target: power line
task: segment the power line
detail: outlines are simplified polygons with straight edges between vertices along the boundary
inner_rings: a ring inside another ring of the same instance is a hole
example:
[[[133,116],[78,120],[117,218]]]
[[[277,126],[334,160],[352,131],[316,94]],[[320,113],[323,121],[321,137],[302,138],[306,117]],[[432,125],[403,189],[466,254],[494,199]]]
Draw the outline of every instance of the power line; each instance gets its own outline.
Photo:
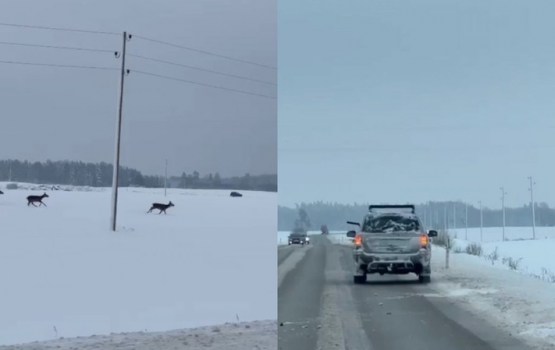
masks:
[[[277,70],[277,67],[272,66],[255,62],[237,58],[216,53],[204,50],[194,48],[186,46],[176,44],[160,40],[137,35],[132,35],[135,37],[143,40],[165,45],[174,47],[195,52],[222,58],[234,61],[253,65],[273,70]]]
[[[35,44],[15,42],[10,42],[0,41],[1,46],[2,45],[19,46],[30,47],[47,48],[54,49],[73,50],[77,51],[100,52],[107,52],[114,53],[117,51],[113,50],[103,49],[86,48],[82,47],[62,46],[49,45]]]
[[[224,90],[245,94],[250,95],[271,99],[275,99],[277,98],[272,96],[261,94],[255,93],[247,91],[229,88],[224,87],[220,86],[207,84],[188,80],[171,77],[143,71],[139,70],[129,70],[132,72],[145,75],[150,76],[156,77],[169,80],[177,81],[207,87]]]
[[[43,66],[59,68],[67,68],[84,69],[107,70],[117,70],[117,68],[110,67],[92,66],[77,65],[59,64],[42,63],[32,62],[14,61],[0,60],[0,63],[9,64],[25,65],[34,66]]]
[[[146,60],[177,66],[188,68],[220,75],[246,80],[264,84],[276,86],[277,84],[269,81],[261,80],[256,79],[243,76],[217,71],[189,65],[164,60],[160,59],[138,55],[132,54],[128,54],[128,56],[134,57]]]
[[[71,28],[66,28],[56,27],[44,26],[28,25],[22,24],[6,23],[0,22],[0,26],[8,26],[13,27],[33,29],[48,30],[58,31],[73,32],[85,33],[94,34],[117,35],[121,35],[121,33],[112,32],[104,31],[99,31],[79,29]]]

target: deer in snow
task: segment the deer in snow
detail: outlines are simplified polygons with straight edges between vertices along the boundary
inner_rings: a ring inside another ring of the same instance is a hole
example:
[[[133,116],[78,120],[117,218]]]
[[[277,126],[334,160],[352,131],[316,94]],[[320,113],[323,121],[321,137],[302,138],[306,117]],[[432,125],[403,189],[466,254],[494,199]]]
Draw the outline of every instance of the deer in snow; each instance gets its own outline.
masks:
[[[47,205],[43,202],[42,201],[43,199],[49,197],[45,192],[44,194],[40,196],[34,195],[27,196],[28,206],[32,204],[32,205],[36,207],[37,205],[34,203],[39,202],[41,206],[42,205],[46,206]]]
[[[154,209],[158,209],[160,215],[163,211],[165,215],[166,213],[167,215],[166,211],[168,208],[174,206],[174,205],[171,201],[167,204],[159,203],[153,203],[150,209],[147,213],[153,212],[151,211]]]

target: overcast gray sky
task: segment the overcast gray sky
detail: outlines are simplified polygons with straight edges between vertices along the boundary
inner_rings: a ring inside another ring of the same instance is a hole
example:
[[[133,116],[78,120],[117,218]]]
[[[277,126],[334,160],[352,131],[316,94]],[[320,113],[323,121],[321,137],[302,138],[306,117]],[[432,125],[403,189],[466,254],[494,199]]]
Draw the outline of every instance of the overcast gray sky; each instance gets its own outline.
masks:
[[[529,203],[528,176],[536,177],[536,200],[555,205],[555,23],[555,2],[546,0],[466,0],[462,1],[422,0],[389,1],[365,0],[342,1],[338,0],[279,0],[279,25],[279,199],[282,206],[306,201],[417,203],[429,200],[463,200],[476,204],[481,199],[486,206],[499,209],[501,204],[499,187],[504,185],[507,191],[506,204],[513,207]]]
[[[160,79],[131,72],[126,81],[122,146],[122,164],[136,168],[148,174],[161,174],[167,157],[170,174],[179,174],[183,171],[218,172],[225,176],[276,172],[277,124],[277,100]],[[0,22],[86,29],[114,32],[126,30],[135,35],[153,38],[275,67],[277,63],[276,0],[169,0],[157,1],[119,0],[0,0]],[[113,156],[119,72],[32,67],[0,63],[1,120],[0,133],[0,159],[13,158],[42,161],[63,159],[112,162]],[[153,43],[134,37],[128,43],[128,53],[156,58],[276,83],[276,70],[223,59]],[[121,50],[121,36],[87,34],[37,30],[0,26],[0,41]],[[118,68],[120,63],[111,53],[83,52],[21,47],[0,44],[0,60],[98,66]],[[276,97],[276,86],[147,61],[134,57],[128,57],[128,68]]]

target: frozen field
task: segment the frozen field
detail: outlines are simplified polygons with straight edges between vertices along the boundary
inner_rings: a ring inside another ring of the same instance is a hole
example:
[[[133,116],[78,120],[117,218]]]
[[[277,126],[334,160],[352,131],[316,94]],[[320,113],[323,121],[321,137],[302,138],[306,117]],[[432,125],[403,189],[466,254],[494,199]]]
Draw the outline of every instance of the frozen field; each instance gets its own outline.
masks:
[[[42,190],[5,190],[5,183],[0,183],[4,195],[0,195],[0,275],[2,290],[0,301],[0,344],[4,345],[41,340],[137,331],[162,331],[242,321],[273,320],[277,318],[277,286],[275,270],[275,240],[277,194],[245,191],[243,198],[230,198],[229,191],[211,190],[168,190],[168,197],[164,198],[162,189],[125,188],[120,190],[118,233],[109,232],[110,189],[87,191],[47,191],[50,197],[44,200],[48,207],[28,207],[25,197],[30,194],[42,194]],[[146,214],[152,202],[165,202],[169,200],[175,204],[166,215]]]

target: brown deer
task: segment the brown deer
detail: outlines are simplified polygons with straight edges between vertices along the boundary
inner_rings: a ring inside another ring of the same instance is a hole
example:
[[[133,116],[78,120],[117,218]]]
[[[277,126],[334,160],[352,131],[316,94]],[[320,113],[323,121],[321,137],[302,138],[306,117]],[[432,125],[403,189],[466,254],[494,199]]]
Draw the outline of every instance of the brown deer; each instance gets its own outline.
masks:
[[[42,201],[43,199],[49,197],[45,192],[44,194],[40,196],[34,195],[27,196],[28,206],[32,204],[32,205],[36,207],[37,205],[34,203],[39,202],[41,206],[42,205],[46,206],[47,205],[43,202]]]
[[[165,215],[166,213],[167,215],[166,211],[168,208],[174,206],[174,205],[171,201],[167,204],[159,203],[153,203],[150,209],[147,213],[149,213],[154,209],[158,209],[160,215],[163,211]]]

